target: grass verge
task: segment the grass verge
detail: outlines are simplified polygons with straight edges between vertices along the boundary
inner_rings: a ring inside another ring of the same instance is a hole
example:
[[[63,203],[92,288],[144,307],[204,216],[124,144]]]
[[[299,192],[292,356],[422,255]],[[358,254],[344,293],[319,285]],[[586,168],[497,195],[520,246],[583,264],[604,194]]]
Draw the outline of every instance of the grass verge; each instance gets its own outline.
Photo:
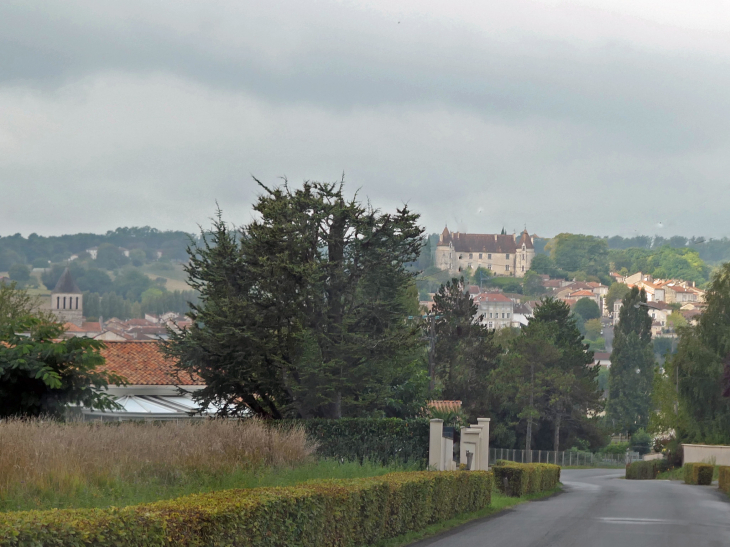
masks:
[[[678,467],[673,469],[659,473],[657,477],[658,480],[673,480],[684,481],[684,473],[682,467]],[[715,466],[713,474],[713,481],[717,481],[719,478],[719,466]]]
[[[476,520],[493,516],[512,507],[526,502],[545,498],[560,492],[563,487],[559,486],[557,488],[547,491],[534,494],[529,494],[520,498],[508,497],[495,490],[492,493],[491,505],[481,510],[463,514],[446,521],[432,525],[422,530],[412,532],[390,539],[376,543],[371,547],[403,547],[424,539],[429,538]]]
[[[29,489],[22,491],[15,490],[11,496],[0,500],[0,511],[14,511],[74,508],[104,508],[112,506],[121,507],[177,498],[191,494],[233,489],[290,486],[312,480],[331,479],[347,479],[372,477],[400,471],[419,471],[417,464],[408,464],[384,466],[374,463],[341,462],[329,460],[317,460],[290,467],[242,469],[220,474],[209,474],[202,472],[187,474],[170,482],[154,477],[147,481],[128,481],[110,478],[103,484],[80,483],[75,490]]]

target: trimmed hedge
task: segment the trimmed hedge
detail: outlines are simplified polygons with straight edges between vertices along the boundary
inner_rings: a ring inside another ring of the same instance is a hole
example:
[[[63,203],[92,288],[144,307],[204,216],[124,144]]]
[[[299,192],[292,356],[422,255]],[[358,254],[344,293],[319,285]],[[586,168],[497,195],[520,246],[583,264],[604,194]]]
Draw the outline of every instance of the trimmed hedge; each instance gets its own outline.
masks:
[[[504,460],[497,460],[492,468],[495,483],[500,492],[506,495],[514,497],[520,497],[524,495],[546,491],[554,488],[559,484],[561,468],[557,465],[540,463],[523,464]]]
[[[631,480],[655,480],[659,472],[659,466],[656,459],[652,461],[638,461],[627,464],[625,478]]]
[[[711,484],[714,471],[714,466],[710,464],[700,463],[686,463],[683,467],[684,482],[687,484],[698,485],[709,485]]]
[[[491,504],[493,473],[473,471],[469,472],[422,472],[398,473],[363,479],[316,481],[291,487],[220,491],[124,508],[38,511],[0,513],[0,546],[24,547],[39,546],[71,547],[113,545],[118,546],[177,546],[237,545],[244,546],[348,546],[365,545],[423,528],[431,524],[452,518],[458,514],[479,510]]]
[[[723,490],[725,493],[730,494],[730,466],[719,466],[719,489]]]
[[[419,463],[425,470],[428,462],[429,436],[430,426],[428,418],[403,419],[393,418],[342,418],[334,419],[287,420],[275,423],[280,427],[295,425],[303,426],[310,438],[319,444],[318,455],[322,457],[362,462],[366,459],[385,465],[396,463],[412,462]]]

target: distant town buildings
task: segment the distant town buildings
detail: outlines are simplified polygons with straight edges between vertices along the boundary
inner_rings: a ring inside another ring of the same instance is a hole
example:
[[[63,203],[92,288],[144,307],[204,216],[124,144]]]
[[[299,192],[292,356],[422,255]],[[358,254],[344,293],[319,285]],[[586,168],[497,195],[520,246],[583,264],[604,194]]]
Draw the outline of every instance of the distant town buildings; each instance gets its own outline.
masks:
[[[456,273],[468,270],[474,271],[480,267],[490,271],[495,275],[502,276],[523,277],[529,269],[535,253],[532,238],[525,229],[519,237],[515,234],[510,235],[502,234],[471,234],[451,232],[446,227],[440,236],[435,255],[435,265],[440,269]]]

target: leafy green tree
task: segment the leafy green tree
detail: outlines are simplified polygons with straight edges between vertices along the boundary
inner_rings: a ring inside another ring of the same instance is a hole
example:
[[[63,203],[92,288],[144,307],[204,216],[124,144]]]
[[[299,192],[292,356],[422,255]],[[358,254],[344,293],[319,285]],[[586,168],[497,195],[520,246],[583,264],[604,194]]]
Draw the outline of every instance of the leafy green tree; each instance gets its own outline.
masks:
[[[635,287],[624,297],[619,322],[615,329],[610,371],[609,388],[610,396],[607,409],[607,417],[614,430],[632,434],[639,429],[647,427],[652,409],[652,394],[654,371],[654,360],[651,336],[651,320],[646,307],[640,304],[646,303],[646,293]]]
[[[593,319],[597,319],[601,317],[601,313],[599,308],[595,301],[589,298],[580,298],[573,307],[573,313],[581,316],[586,321]]]
[[[534,297],[542,295],[546,291],[542,284],[542,279],[539,274],[532,270],[528,270],[523,278],[523,294]]]
[[[586,337],[590,340],[596,340],[600,336],[602,329],[602,324],[600,319],[594,318],[595,319],[590,319],[585,322],[585,332]]]
[[[135,269],[125,269],[120,275],[115,278],[113,284],[114,292],[121,296],[125,297],[130,300],[137,301],[141,301],[141,295],[147,290],[153,286],[153,281],[143,273]]]
[[[90,268],[74,278],[79,288],[83,291],[88,291],[103,294],[112,290],[113,286],[113,282],[109,276],[105,271],[95,268]]]
[[[651,428],[656,431],[674,430],[678,441],[687,443],[730,444],[730,262],[718,268],[708,288],[705,297],[707,305],[696,326],[679,328],[680,337],[676,353],[665,361],[663,370],[657,374],[657,393],[655,399],[658,410]]]
[[[130,253],[129,257],[132,263],[135,267],[139,267],[143,265],[147,260],[146,252],[142,249],[132,249]]]
[[[30,278],[30,268],[23,264],[13,264],[9,269],[8,273],[11,280],[19,282],[27,282]]]
[[[30,316],[19,319],[0,323],[0,417],[50,415],[58,418],[63,415],[68,404],[82,404],[88,408],[103,409],[117,408],[116,404],[103,390],[109,383],[124,384],[123,378],[96,368],[105,362],[100,353],[103,343],[82,336],[59,341],[64,327]]]
[[[582,271],[591,276],[602,276],[608,274],[608,247],[606,240],[593,236],[578,234],[561,233],[551,240],[549,244],[551,256],[558,268],[570,272]]]
[[[557,267],[553,259],[548,254],[538,254],[533,257],[530,268],[530,270],[537,274],[548,275],[552,277],[564,277],[565,273]]]
[[[613,313],[614,303],[617,300],[622,300],[630,290],[628,286],[622,283],[613,283],[609,288],[608,292],[606,296],[606,302],[607,308],[610,313]]]
[[[51,315],[42,311],[41,306],[41,302],[35,297],[30,295],[27,290],[20,288],[16,282],[0,283],[0,325],[4,325],[10,323],[16,323],[25,317],[32,316],[40,317],[48,321],[51,319]]]
[[[653,442],[651,435],[646,432],[642,427],[631,436],[630,444],[630,448],[635,451],[642,455],[649,453],[651,449]]]
[[[499,348],[494,343],[494,333],[481,322],[482,317],[478,315],[478,308],[466,290],[464,278],[459,279],[455,278],[440,287],[434,298],[432,312],[437,318],[434,325],[436,338],[435,353],[435,373],[443,398],[461,400],[465,412],[474,419],[490,409],[490,402],[488,398],[489,374],[496,365]]]
[[[560,358],[554,370],[549,370],[547,418],[553,425],[554,436],[553,449],[559,450],[560,444],[561,428],[566,429],[569,434],[581,430],[584,434],[590,431],[592,436],[596,436],[594,431],[597,426],[586,417],[597,415],[603,408],[600,391],[596,387],[597,370],[593,365],[593,352],[587,348],[568,305],[562,301],[546,297],[536,309],[525,331],[526,336],[530,336],[533,328],[540,336],[545,336],[560,353]]]
[[[200,292],[200,301],[188,314],[194,325],[182,333],[172,333],[167,352],[186,370],[201,375],[207,386],[194,394],[199,403],[217,405],[222,415],[250,412],[279,419],[286,415],[335,418],[383,411],[394,391],[406,382],[416,363],[422,363],[423,345],[418,327],[407,322],[406,295],[414,275],[405,268],[416,260],[423,246],[422,228],[417,225],[418,217],[405,207],[392,214],[380,212],[345,197],[343,184],[307,182],[295,190],[286,185],[271,189],[259,183],[264,192],[254,206],[257,218],[238,232],[231,231],[218,215],[209,234],[201,234],[201,243],[190,246],[189,285]]]
[[[97,250],[97,254],[96,263],[98,267],[109,270],[115,270],[129,263],[129,259],[123,253],[118,246],[108,243],[102,243]]]
[[[49,265],[49,261],[48,259],[39,257],[39,258],[34,259],[32,263],[33,268],[47,268]]]

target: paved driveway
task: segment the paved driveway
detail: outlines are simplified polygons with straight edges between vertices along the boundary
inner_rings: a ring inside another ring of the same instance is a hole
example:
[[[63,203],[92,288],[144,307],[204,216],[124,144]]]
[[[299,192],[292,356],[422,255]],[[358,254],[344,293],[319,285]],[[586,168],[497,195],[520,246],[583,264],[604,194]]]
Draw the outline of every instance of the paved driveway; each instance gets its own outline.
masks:
[[[715,487],[689,486],[677,481],[630,481],[623,479],[623,470],[590,469],[586,470],[564,470],[561,476],[565,491],[549,499],[522,504],[496,517],[470,524],[442,536],[418,542],[418,547],[475,547],[479,546],[500,547],[675,547],[730,546],[730,501]]]

